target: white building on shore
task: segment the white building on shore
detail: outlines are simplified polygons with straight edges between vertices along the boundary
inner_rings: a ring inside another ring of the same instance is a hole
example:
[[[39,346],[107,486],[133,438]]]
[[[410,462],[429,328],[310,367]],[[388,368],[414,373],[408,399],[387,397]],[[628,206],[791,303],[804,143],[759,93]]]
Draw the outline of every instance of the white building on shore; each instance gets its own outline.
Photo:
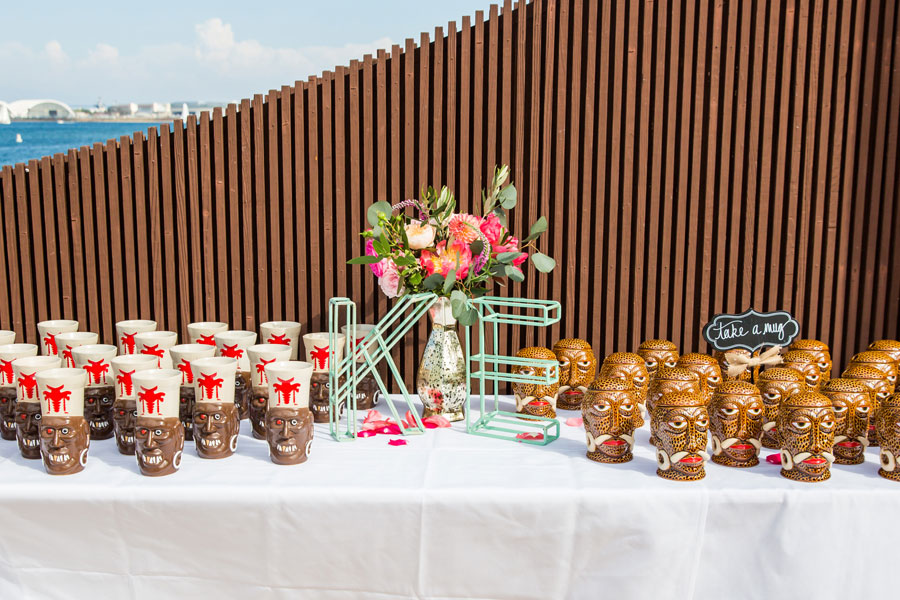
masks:
[[[7,104],[9,115],[12,119],[71,119],[75,118],[75,112],[65,103],[60,101],[48,99],[25,99],[13,101]]]

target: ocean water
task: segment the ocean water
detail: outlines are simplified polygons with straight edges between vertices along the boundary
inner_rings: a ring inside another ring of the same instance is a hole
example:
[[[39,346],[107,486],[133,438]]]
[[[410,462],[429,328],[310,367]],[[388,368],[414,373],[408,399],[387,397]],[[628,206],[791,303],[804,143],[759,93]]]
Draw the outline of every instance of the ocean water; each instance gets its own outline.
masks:
[[[123,122],[71,122],[57,123],[56,121],[14,122],[8,125],[0,125],[0,166],[18,163],[57,153],[65,153],[70,149],[118,138],[124,135],[130,136],[137,131],[147,132],[148,128],[159,123]],[[16,134],[22,135],[22,143],[16,143]]]

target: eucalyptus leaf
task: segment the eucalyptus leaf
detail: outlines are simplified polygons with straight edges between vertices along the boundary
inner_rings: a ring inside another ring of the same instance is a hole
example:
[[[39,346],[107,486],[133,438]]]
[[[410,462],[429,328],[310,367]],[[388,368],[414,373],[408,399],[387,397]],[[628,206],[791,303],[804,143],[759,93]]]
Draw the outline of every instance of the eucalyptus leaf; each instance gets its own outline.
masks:
[[[359,265],[374,264],[383,259],[377,256],[359,256],[351,259],[347,261],[347,264],[354,265]]]
[[[498,261],[505,264],[510,264],[523,253],[519,252],[504,252],[497,255]]]
[[[506,266],[502,264],[496,263],[490,267],[491,275],[501,277],[506,275],[505,267]]]
[[[460,324],[464,326],[472,326],[477,322],[478,318],[478,313],[474,308],[468,307],[457,317],[456,317]]]
[[[524,241],[527,242],[535,239],[538,237],[548,229],[548,223],[547,219],[542,215],[532,226],[530,230],[529,234]]]
[[[424,279],[423,284],[424,289],[431,291],[439,288],[443,285],[444,281],[444,276],[439,273],[434,273]]]
[[[531,256],[531,260],[535,267],[540,272],[547,273],[553,270],[556,265],[555,259],[542,253],[537,252]]]
[[[413,266],[417,264],[415,258],[407,256],[400,256],[393,259],[393,262],[398,266]]]
[[[392,209],[390,204],[383,201],[375,203],[368,208],[367,213],[367,220],[372,227],[377,226],[379,222],[379,214],[384,214],[388,219],[392,213]]]
[[[382,229],[379,225],[375,225],[372,229],[372,238],[373,240],[378,238],[381,237],[382,233]]]
[[[500,204],[504,209],[509,210],[515,207],[517,202],[517,193],[516,188],[512,185],[508,185],[499,192],[498,197]]]
[[[517,267],[508,264],[505,268],[506,275],[514,281],[521,282],[525,280],[524,275],[522,271]]]
[[[451,269],[447,275],[444,283],[443,288],[444,294],[449,294],[453,288],[456,283],[456,269]]]
[[[497,217],[499,221],[503,226],[508,228],[507,218],[506,213],[501,207],[496,207],[493,212]]]

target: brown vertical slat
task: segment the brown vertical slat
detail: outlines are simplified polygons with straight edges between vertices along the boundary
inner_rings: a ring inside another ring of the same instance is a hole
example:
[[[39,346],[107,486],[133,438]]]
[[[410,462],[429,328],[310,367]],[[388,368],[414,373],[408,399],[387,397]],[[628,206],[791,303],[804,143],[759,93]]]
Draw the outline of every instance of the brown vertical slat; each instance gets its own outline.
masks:
[[[179,337],[183,342],[187,340],[187,326],[192,320],[190,294],[191,285],[190,278],[193,271],[190,256],[190,248],[193,240],[189,234],[187,202],[187,189],[185,169],[186,161],[184,125],[181,120],[175,120],[172,139],[173,149],[172,153],[173,165],[173,181],[175,212],[175,235],[177,251],[176,260],[179,267],[177,271],[178,277],[178,318],[179,326],[178,330]]]
[[[200,249],[203,272],[203,309],[206,320],[219,320],[216,303],[217,297],[216,274],[215,262],[217,233],[213,213],[213,185],[212,160],[213,148],[210,136],[210,115],[207,110],[200,114],[198,121],[199,179],[200,217],[201,245]]]
[[[151,306],[152,267],[150,257],[150,248],[151,238],[148,238],[149,226],[147,216],[147,205],[145,176],[146,170],[145,159],[144,136],[140,132],[134,135],[134,143],[131,148],[133,160],[133,186],[135,229],[137,233],[136,244],[136,253],[137,267],[140,275],[136,292],[138,297],[140,318],[157,318]]]
[[[430,185],[439,189],[443,181],[443,166],[445,159],[442,150],[445,141],[443,133],[445,105],[450,102],[445,97],[444,51],[445,41],[442,27],[436,27],[432,47],[431,77],[433,84],[430,100],[431,113],[430,122],[431,126],[430,141],[432,160],[430,179],[422,181],[422,185]]]
[[[637,235],[640,236],[640,229],[644,224],[644,215],[641,206],[643,199],[634,197],[635,151],[635,130],[640,127],[636,113],[638,90],[637,86],[638,66],[639,24],[639,4],[633,3],[628,5],[628,31],[625,45],[627,54],[623,65],[626,70],[626,83],[625,88],[627,100],[624,108],[625,124],[623,161],[621,167],[623,172],[622,193],[622,247],[628,251],[631,257],[631,261],[623,261],[619,276],[622,286],[619,292],[621,299],[628,298],[640,290],[636,284],[632,287],[632,277],[636,280],[643,275],[643,246],[636,244],[632,234],[632,218],[639,229]],[[628,303],[620,299],[619,310],[622,316],[619,320],[619,328],[616,347],[625,349],[634,348],[639,344],[636,333],[639,327],[640,315],[635,311],[630,321],[628,317]]]
[[[418,81],[413,80],[414,84],[418,86],[418,105],[416,113],[417,121],[418,173],[417,184],[413,190],[413,197],[419,198],[419,191],[430,184],[429,173],[430,167],[429,154],[430,148],[435,145],[435,140],[431,139],[430,134],[432,122],[431,117],[432,112],[430,108],[429,86],[431,78],[431,45],[429,36],[427,32],[423,32],[420,37],[420,43],[417,51],[419,63],[417,73]]]
[[[239,243],[240,235],[239,231],[229,228],[227,220],[226,173],[226,165],[223,114],[221,107],[216,107],[213,111],[211,136],[212,154],[211,158],[213,203],[215,210],[215,223],[214,227],[215,249],[214,262],[216,287],[220,290],[231,290],[228,281],[228,268],[229,246]],[[230,315],[231,293],[218,292],[216,296],[215,309],[216,319],[227,323]]]
[[[388,123],[389,115],[388,100],[389,96],[388,87],[388,56],[383,49],[379,49],[376,62],[374,67],[376,76],[376,129],[375,134],[377,142],[376,153],[378,164],[382,166],[378,171],[378,181],[376,201],[389,201],[391,197],[388,191],[388,165],[394,166],[390,161],[388,154]]]
[[[269,296],[271,281],[268,270],[269,266],[265,249],[269,248],[266,217],[266,171],[265,167],[266,149],[264,137],[264,113],[265,107],[262,95],[256,94],[253,98],[250,109],[253,130],[252,135],[253,161],[251,166],[253,177],[252,208],[256,208],[252,219],[255,243],[251,251],[256,260],[256,271],[254,277],[254,288],[256,292],[256,302],[253,316],[254,328],[258,318],[265,321],[270,313]]]
[[[474,211],[480,197],[484,175],[487,169],[483,162],[485,135],[485,125],[483,117],[485,108],[484,87],[484,64],[485,60],[484,25],[484,11],[476,11],[474,30],[474,44],[472,57],[473,67],[473,106],[471,115],[472,125],[471,131],[472,143],[471,194],[463,201],[470,211]],[[459,194],[465,198],[465,188],[461,188]]]
[[[390,57],[390,90],[388,112],[388,117],[390,129],[390,161],[391,169],[388,175],[390,182],[390,195],[387,201],[392,204],[402,201],[403,188],[401,152],[402,128],[403,124],[401,113],[402,104],[401,91],[401,70],[403,58],[400,45],[392,45]]]
[[[878,263],[878,274],[879,290],[874,297],[888,299],[885,303],[879,305],[874,326],[873,336],[881,332],[900,333],[897,322],[900,305],[900,278],[891,275],[900,268],[900,209],[897,205],[898,182],[897,178],[900,168],[896,143],[892,143],[887,146],[883,199],[885,209],[892,217],[882,219],[882,241],[890,240],[893,248],[892,256],[881,257]],[[895,11],[893,55],[894,73],[890,98],[890,113],[886,130],[887,140],[897,140],[900,136],[900,104],[900,77],[896,76],[900,65],[900,40],[896,40],[900,33],[900,11]],[[885,307],[887,314],[882,313]]]
[[[637,160],[631,159],[636,166],[637,180],[634,193],[635,233],[634,246],[636,250],[633,273],[634,288],[632,293],[633,297],[640,300],[632,304],[631,338],[628,348],[635,349],[646,335],[643,310],[638,307],[646,301],[645,284],[654,277],[648,266],[645,270],[645,261],[649,262],[653,251],[648,233],[648,174],[650,149],[649,139],[652,120],[650,88],[652,84],[652,59],[653,25],[652,5],[648,6],[645,2],[632,7],[633,12],[641,11],[640,17],[643,21],[643,32],[635,31],[635,35],[628,51],[636,56],[633,68],[637,70],[637,60],[641,61],[638,93],[640,100],[637,104],[638,111],[633,123],[639,128],[637,144]],[[576,23],[580,21],[580,9],[576,17]],[[573,46],[580,47],[580,39]],[[638,57],[638,45],[640,45],[640,54]]]
[[[160,192],[162,214],[161,227],[164,270],[162,271],[165,291],[165,321],[167,330],[174,331],[179,334],[179,340],[184,341],[180,326],[188,323],[180,323],[179,306],[179,297],[178,264],[176,260],[180,239],[176,237],[176,225],[174,212],[172,135],[168,124],[160,125],[159,149],[159,157],[161,181]]]
[[[695,181],[699,182],[701,175],[701,163],[705,161],[707,173],[713,175],[701,184],[705,187],[704,204],[697,203],[696,207],[704,207],[697,216],[697,224],[701,225],[702,237],[698,237],[697,258],[688,264],[687,288],[688,294],[699,298],[690,311],[686,310],[691,319],[685,323],[686,347],[700,350],[703,346],[699,334],[698,328],[710,318],[718,306],[722,305],[722,287],[717,284],[719,273],[713,271],[713,264],[718,268],[724,262],[723,245],[713,243],[713,236],[716,198],[715,177],[717,160],[722,149],[718,123],[720,92],[720,75],[722,68],[723,4],[715,1],[711,23],[701,7],[697,30],[697,40],[711,40],[707,69],[709,80],[708,116],[703,114],[704,107],[702,101],[695,104],[695,125],[694,150],[699,159],[694,168]],[[704,76],[703,62],[698,62],[695,78],[696,85],[700,85]],[[704,115],[707,121],[706,145],[702,131]],[[696,278],[692,269],[697,261],[700,277]],[[698,55],[703,56],[702,50],[698,50]],[[695,280],[699,285],[694,289]]]
[[[309,179],[308,217],[307,237],[308,263],[307,285],[309,294],[310,312],[309,332],[318,331],[322,323],[321,316],[327,299],[321,290],[322,244],[319,215],[322,199],[319,190],[320,181],[319,170],[319,134],[320,128],[318,90],[321,84],[313,76],[307,85],[308,117],[308,164],[307,171]]]
[[[551,193],[544,197],[555,200],[546,209],[561,219],[566,219],[565,203],[566,137],[566,124],[565,113],[570,84],[568,72],[569,49],[568,38],[569,0],[559,0],[558,5],[558,16],[554,22],[554,7],[548,11],[548,47],[556,46],[555,81],[553,71],[552,60],[547,60],[550,65],[547,81],[548,89],[555,84],[555,102],[552,97],[552,91],[544,97],[548,107],[544,129],[547,152],[545,156],[544,171],[548,175],[553,172],[553,177],[547,177],[547,189],[550,190],[550,182],[554,184]],[[562,228],[556,228],[550,235],[553,245],[553,255],[559,260],[559,265],[550,276],[551,282],[550,289],[561,289],[563,280],[574,279],[574,257],[565,255],[566,245]],[[575,336],[577,329],[577,322],[567,316],[565,329],[561,325],[550,328],[553,338]],[[575,308],[573,295],[569,295],[563,302],[563,314],[574,316]],[[558,41],[553,43],[553,36],[558,36]]]
[[[357,235],[365,222],[365,203],[361,189],[362,184],[361,171],[362,164],[354,159],[362,156],[360,137],[365,135],[365,126],[360,107],[361,85],[361,69],[359,61],[352,60],[348,75],[349,153],[341,159],[347,161],[345,167],[348,171],[349,197],[349,215],[346,227],[348,232],[347,249],[347,259],[362,254],[360,240]],[[365,322],[365,307],[362,301],[362,291],[365,286],[366,269],[358,269],[350,268],[350,275],[348,283],[348,296],[357,303],[360,310],[358,317],[359,322]]]
[[[323,75],[320,86],[321,94],[320,117],[321,153],[320,157],[322,178],[321,197],[321,214],[320,237],[316,242],[320,249],[320,254],[323,266],[323,292],[321,302],[321,326],[323,331],[327,326],[327,303],[335,288],[336,277],[333,261],[333,252],[326,249],[325,239],[329,244],[337,242],[334,220],[334,133],[334,115],[333,92],[334,75],[327,71]]]
[[[724,44],[724,81],[721,106],[721,117],[722,145],[718,159],[719,165],[717,170],[719,195],[718,228],[713,234],[719,248],[716,267],[717,280],[716,295],[720,303],[714,307],[714,311],[740,312],[736,305],[738,285],[722,285],[724,281],[734,282],[738,281],[740,233],[740,221],[738,217],[740,200],[734,203],[721,201],[729,198],[729,190],[734,180],[733,158],[744,155],[736,149],[741,142],[743,130],[738,131],[739,121],[734,121],[735,104],[739,103],[735,80],[739,50],[738,23],[741,6],[729,6],[727,12],[727,27]],[[725,243],[721,236],[722,232],[727,232],[729,243]]]
[[[244,296],[247,291],[240,292],[245,286],[242,280],[242,251],[247,235],[241,216],[240,160],[238,132],[238,119],[237,106],[232,103],[226,107],[224,119],[227,165],[226,169],[227,179],[227,210],[228,228],[231,234],[228,246],[228,286],[233,292],[230,296],[230,309],[228,320],[235,328],[247,329]]]
[[[17,330],[10,311],[12,300],[11,294],[12,290],[11,268],[6,262],[9,257],[8,252],[4,252],[3,260],[0,264],[5,272],[4,284],[0,292],[0,327],[11,330],[16,330],[21,341],[34,336],[30,332],[23,330],[20,325]],[[8,221],[6,218],[5,207],[13,198],[12,187],[12,171],[10,166],[6,165],[0,169],[0,214],[3,220],[3,226],[0,226],[0,248],[6,249]]]
[[[46,156],[40,162],[41,194],[40,206],[43,212],[42,229],[37,235],[44,246],[46,261],[46,274],[48,289],[48,310],[47,315],[62,315],[62,308],[63,296],[59,269],[58,242],[55,226],[55,191],[53,177],[53,169],[50,157]],[[4,247],[3,242],[0,238],[0,248]],[[121,293],[115,296],[121,300]]]
[[[292,123],[293,93],[290,87],[282,86],[279,96],[281,167],[281,188],[280,203],[282,238],[281,250],[282,264],[281,294],[284,304],[282,314],[293,321],[296,317],[296,290],[294,253],[293,255],[295,226],[293,196],[293,157],[292,146],[293,142]]]
[[[82,217],[81,222],[85,280],[85,299],[87,307],[87,322],[80,325],[81,330],[100,333],[99,286],[99,279],[103,276],[98,272],[97,251],[97,240],[94,230],[94,222],[95,206],[91,176],[91,164],[90,149],[84,145],[78,152],[79,176],[81,192],[81,205]]]
[[[283,253],[279,223],[282,219],[279,201],[280,194],[279,175],[279,167],[280,163],[278,139],[279,128],[278,119],[278,103],[277,92],[271,90],[265,98],[263,115],[266,131],[267,145],[265,149],[267,200],[268,223],[264,220],[257,225],[262,229],[268,227],[268,253],[262,252],[262,256],[268,255],[269,280],[271,299],[268,311],[259,315],[261,322],[282,317],[283,313],[282,273],[281,260]]]
[[[28,239],[32,254],[33,281],[35,318],[35,327],[37,321],[47,317],[48,311],[48,290],[50,283],[47,271],[47,262],[42,241],[46,234],[46,229],[43,224],[43,217],[41,210],[40,167],[41,163],[36,160],[31,160],[28,164],[28,195],[27,200],[19,209],[28,211],[29,216]],[[19,228],[23,227],[21,218]]]
[[[67,207],[67,181],[65,155],[56,153],[53,157],[53,175],[55,192],[56,220],[56,233],[58,237],[59,260],[62,296],[61,301],[61,317],[69,319],[74,318],[75,313],[73,301],[73,277],[71,263],[69,259],[71,253],[62,250],[70,248],[69,241]],[[28,331],[26,337],[37,336],[36,332]]]
[[[304,121],[306,113],[304,97],[306,87],[304,83],[297,81],[293,89],[294,151],[294,170],[296,178],[294,189],[295,193],[296,229],[296,241],[295,245],[297,272],[295,291],[297,300],[296,311],[292,318],[302,323],[309,323],[309,307],[306,281],[304,277],[308,271],[307,263],[307,246],[305,241],[309,236],[306,219],[306,187],[307,179],[306,170],[307,150],[305,144],[305,128]]]
[[[416,165],[418,156],[415,149],[417,139],[416,117],[417,107],[415,103],[416,84],[415,79],[415,62],[417,51],[413,38],[407,38],[405,42],[405,50],[401,56],[403,72],[403,80],[401,85],[402,121],[399,125],[403,128],[399,139],[402,139],[403,177],[402,197],[397,197],[393,202],[408,198],[413,198],[417,196],[415,183],[417,170]],[[423,144],[426,140],[420,140]]]
[[[653,99],[652,132],[651,150],[647,153],[650,159],[649,204],[648,224],[645,237],[647,248],[646,290],[643,299],[644,307],[644,337],[656,338],[664,335],[667,309],[659,297],[667,290],[667,285],[660,281],[660,271],[669,262],[667,252],[659,235],[661,218],[665,216],[670,200],[664,193],[662,177],[665,167],[663,160],[666,138],[666,123],[663,118],[664,114],[667,85],[666,71],[667,19],[665,8],[654,2],[648,2],[648,8],[652,7],[653,14],[645,15],[645,28],[655,33],[656,40],[649,39],[645,41],[645,49],[655,42],[655,54],[645,50],[647,56],[654,61],[652,66],[645,66],[645,76],[653,72]]]
[[[187,192],[186,197],[189,210],[188,217],[190,226],[188,235],[190,240],[192,274],[191,279],[192,285],[191,296],[193,300],[192,305],[191,321],[201,321],[207,319],[206,308],[203,292],[204,280],[203,271],[204,267],[203,249],[204,239],[203,224],[201,220],[198,144],[197,137],[198,133],[197,122],[195,115],[189,115],[186,122],[187,166]]]
[[[148,190],[146,219],[149,225],[150,236],[148,241],[150,260],[150,276],[151,286],[144,292],[151,296],[152,304],[152,314],[159,323],[160,329],[166,328],[165,319],[164,295],[165,289],[165,274],[163,270],[163,240],[160,219],[160,204],[158,132],[155,126],[148,129],[147,142],[147,170]]]
[[[75,308],[74,319],[79,321],[80,329],[87,331],[90,326],[86,304],[87,289],[84,261],[83,240],[81,228],[82,224],[80,189],[78,175],[78,155],[76,149],[70,149],[67,154],[66,167],[69,199],[67,221],[66,225],[69,229],[71,242]]]
[[[603,238],[598,236],[606,234],[606,213],[608,200],[607,183],[609,178],[607,169],[608,119],[609,94],[611,90],[609,61],[611,40],[610,41],[612,3],[603,3],[599,29],[601,33],[598,67],[601,75],[597,87],[598,100],[594,174],[595,178],[595,196],[597,204],[593,229],[600,241],[595,247],[593,278],[598,293],[594,293],[594,302],[591,313],[595,315],[603,314],[605,309],[604,294],[608,280],[606,274],[608,258]],[[596,319],[590,340],[596,354],[605,356],[612,351],[613,343],[610,319]],[[533,69],[540,69],[539,53],[533,56]],[[535,36],[539,36],[539,28],[533,30]],[[533,168],[532,175],[537,179]],[[538,184],[533,183],[535,190]]]
[[[445,162],[441,184],[450,186],[451,190],[456,191],[455,187],[458,170],[457,144],[458,136],[458,109],[460,102],[457,96],[458,90],[458,84],[457,71],[459,67],[458,60],[458,48],[457,27],[455,22],[451,21],[448,25],[448,33],[446,47],[446,96],[449,100],[446,107],[446,125],[444,130],[445,154],[448,158]]]
[[[348,78],[347,70],[342,66],[335,71],[334,82],[333,105],[334,122],[333,133],[333,163],[334,175],[333,212],[330,220],[334,221],[333,237],[335,241],[336,251],[333,258],[335,281],[331,288],[340,297],[348,297],[347,264],[348,245],[355,234],[357,227],[352,227],[348,217],[347,186],[348,180],[346,164],[346,126],[347,118],[346,85]]]
[[[110,254],[106,247],[110,239],[110,229],[107,213],[107,204],[106,181],[103,172],[108,168],[104,163],[104,146],[98,143],[93,146],[91,153],[93,166],[93,186],[95,201],[95,212],[97,239],[98,275],[99,293],[95,303],[100,307],[100,318],[97,329],[102,344],[106,341],[114,342],[115,334],[114,325],[109,317],[113,312],[113,295],[118,293],[115,286],[111,285],[112,272],[110,266]],[[39,272],[38,276],[43,278],[43,273]]]
[[[458,156],[456,168],[458,179],[454,189],[453,182],[449,184],[456,194],[457,199],[460,203],[460,210],[465,210],[468,205],[465,198],[469,189],[470,179],[471,123],[472,81],[473,81],[471,47],[472,30],[470,18],[466,15],[462,20],[460,36],[459,65],[460,72],[459,81],[459,123],[458,127],[459,135]]]
[[[247,330],[255,330],[258,293],[258,286],[255,274],[255,255],[254,190],[253,154],[254,148],[254,137],[251,131],[251,102],[245,99],[241,101],[239,114],[240,122],[241,200],[240,211],[242,234],[242,259],[241,283],[243,290],[243,307],[240,324]]]
[[[21,265],[18,252],[19,238],[16,222],[15,209],[18,199],[14,192],[13,181],[14,173],[12,167],[6,166],[2,169],[4,173],[3,182],[4,186],[3,195],[3,216],[6,246],[6,262],[7,284],[9,291],[10,319],[10,329],[26,335],[27,320],[23,313],[23,290],[20,278]],[[16,169],[24,168],[20,163]]]

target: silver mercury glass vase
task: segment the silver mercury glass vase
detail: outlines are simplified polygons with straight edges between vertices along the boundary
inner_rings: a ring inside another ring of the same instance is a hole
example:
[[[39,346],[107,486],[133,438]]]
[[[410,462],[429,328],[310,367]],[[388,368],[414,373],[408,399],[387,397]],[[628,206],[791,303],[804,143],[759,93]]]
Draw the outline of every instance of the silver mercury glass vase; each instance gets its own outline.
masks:
[[[418,394],[424,406],[424,417],[440,415],[452,422],[465,419],[464,408],[466,397],[465,359],[456,329],[456,320],[453,316],[449,298],[441,297],[429,310],[433,326],[429,339],[425,348],[417,374],[416,386]]]

